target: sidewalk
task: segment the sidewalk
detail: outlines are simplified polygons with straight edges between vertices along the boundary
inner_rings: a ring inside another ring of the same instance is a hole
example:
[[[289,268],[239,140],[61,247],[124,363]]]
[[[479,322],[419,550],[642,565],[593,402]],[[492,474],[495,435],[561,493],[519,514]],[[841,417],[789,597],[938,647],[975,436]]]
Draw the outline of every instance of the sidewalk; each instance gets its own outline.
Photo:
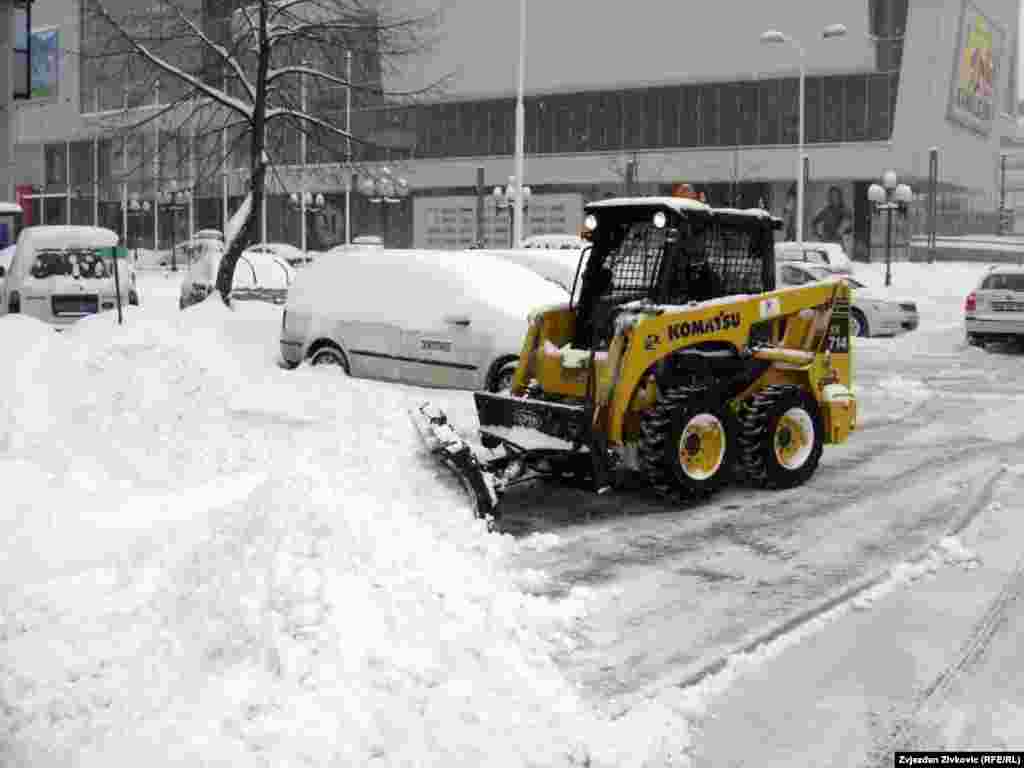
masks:
[[[695,739],[694,765],[699,768],[735,766],[892,766],[894,749],[1024,749],[1024,645],[1018,641],[1024,628],[1024,505],[1015,503],[1024,487],[1024,478],[1013,469],[996,486],[993,502],[958,539],[978,560],[964,553],[919,580],[898,587],[862,609],[850,611],[818,632],[744,672],[719,696],[708,701],[708,715]]]

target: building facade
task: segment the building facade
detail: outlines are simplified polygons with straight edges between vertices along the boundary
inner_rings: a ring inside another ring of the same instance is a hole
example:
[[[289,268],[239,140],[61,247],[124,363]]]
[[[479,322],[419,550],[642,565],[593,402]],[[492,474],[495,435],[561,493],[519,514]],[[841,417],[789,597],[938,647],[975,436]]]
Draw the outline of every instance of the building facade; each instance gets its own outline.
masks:
[[[930,149],[939,150],[938,225],[940,233],[995,231],[1001,184],[1000,145],[1015,133],[1020,0],[830,0],[752,4],[742,0],[721,0],[694,11],[692,4],[642,0],[623,5],[563,1],[528,4],[526,79],[526,183],[533,189],[524,234],[578,230],[583,202],[615,193],[665,193],[682,181],[704,192],[712,204],[766,207],[791,219],[795,181],[800,61],[805,67],[806,238],[842,239],[855,256],[867,257],[877,236],[866,188],[890,168],[922,197],[927,190]],[[299,242],[299,215],[286,204],[288,191],[324,192],[327,210],[307,218],[310,248],[323,248],[344,240],[344,191],[347,173],[373,174],[386,165],[409,182],[411,194],[388,205],[352,192],[352,234],[383,234],[391,244],[459,248],[480,241],[493,245],[506,243],[511,224],[488,193],[513,173],[518,3],[443,3],[430,50],[396,63],[380,50],[360,43],[359,80],[379,79],[383,92],[419,92],[443,80],[441,94],[409,100],[363,98],[351,113],[353,133],[360,137],[348,167],[336,146],[308,147],[303,158],[296,137],[282,136],[268,209],[269,239]],[[20,188],[37,190],[31,201],[35,220],[99,221],[145,241],[163,242],[159,220],[126,222],[122,209],[125,191],[152,200],[169,176],[190,176],[179,164],[146,162],[161,134],[156,129],[121,147],[97,128],[97,116],[110,110],[156,108],[162,101],[143,68],[131,77],[87,54],[98,46],[79,1],[70,14],[67,0],[36,0],[33,25],[43,34],[56,29],[60,50],[83,50],[87,55],[60,58],[52,88],[19,107],[14,175]],[[181,226],[220,226],[226,193],[229,211],[245,191],[245,152],[236,152],[223,175],[198,174],[196,208]],[[214,28],[237,4],[192,0]],[[338,124],[344,124],[339,91],[315,107]],[[779,29],[803,48],[759,42],[768,29]],[[409,15],[422,15],[422,1],[394,0],[389,9],[407,3]],[[922,230],[924,204],[920,201],[907,228]],[[825,40],[822,29],[843,23],[846,36]],[[207,66],[197,54],[186,66]]]

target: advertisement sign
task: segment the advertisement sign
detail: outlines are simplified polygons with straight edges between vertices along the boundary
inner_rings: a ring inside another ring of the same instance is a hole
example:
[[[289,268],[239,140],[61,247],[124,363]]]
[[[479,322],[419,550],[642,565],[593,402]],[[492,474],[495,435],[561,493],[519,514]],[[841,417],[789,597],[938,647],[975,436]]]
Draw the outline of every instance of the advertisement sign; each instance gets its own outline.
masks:
[[[414,199],[414,247],[448,250],[468,248],[476,243],[476,198],[472,196],[424,197]],[[568,193],[533,195],[525,212],[526,219],[523,236],[546,234],[575,234],[581,229],[583,202],[581,194]],[[482,241],[485,248],[509,248],[512,234],[511,221],[508,209],[498,209],[492,197],[487,195],[484,201],[484,215]]]
[[[1000,80],[1002,59],[1005,50],[1006,36],[1005,29],[995,24],[978,9],[971,0],[965,0],[962,11],[957,49],[952,79],[949,118],[979,133],[987,135],[990,131],[996,114],[997,94]]]
[[[58,80],[58,67],[60,55],[59,42],[59,31],[55,28],[33,30],[31,37],[31,98],[45,98],[57,96]]]

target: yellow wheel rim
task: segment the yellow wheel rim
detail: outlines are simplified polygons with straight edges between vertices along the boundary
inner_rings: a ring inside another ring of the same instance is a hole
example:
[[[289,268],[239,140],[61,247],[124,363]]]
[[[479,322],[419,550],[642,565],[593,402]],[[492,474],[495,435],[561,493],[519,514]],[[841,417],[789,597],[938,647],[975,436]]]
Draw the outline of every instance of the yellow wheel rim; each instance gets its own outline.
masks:
[[[776,459],[783,468],[790,470],[800,469],[809,460],[815,441],[815,429],[810,414],[802,408],[792,408],[784,413],[777,423],[773,440]]]
[[[679,464],[684,474],[691,479],[699,481],[706,480],[714,475],[721,468],[726,452],[726,436],[724,427],[719,419],[711,414],[699,414],[691,419],[681,433],[678,445]]]

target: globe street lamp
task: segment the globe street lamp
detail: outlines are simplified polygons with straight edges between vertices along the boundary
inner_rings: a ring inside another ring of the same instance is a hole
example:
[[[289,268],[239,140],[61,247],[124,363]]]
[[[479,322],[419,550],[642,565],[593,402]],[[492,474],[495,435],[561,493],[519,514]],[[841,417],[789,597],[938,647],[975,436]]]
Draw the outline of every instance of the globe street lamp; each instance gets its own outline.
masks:
[[[137,193],[133,193],[127,203],[127,214],[130,219],[138,220],[144,217],[148,217],[151,210],[151,206],[149,201],[140,201]],[[139,235],[137,230],[135,240],[135,260],[137,263],[138,257],[138,247]]]
[[[514,248],[519,246],[521,242],[524,221],[517,222],[515,217],[517,211],[521,211],[523,219],[533,192],[529,186],[524,186],[520,189],[516,182],[516,177],[510,175],[508,184],[504,188],[499,186],[493,189],[492,196],[499,211],[507,209],[509,213],[510,247]],[[517,231],[520,235],[517,240]]]
[[[311,192],[305,191],[301,195],[293,192],[289,196],[289,204],[292,209],[300,212],[301,249],[305,255],[307,248],[307,226],[306,215],[310,213],[315,215],[321,213],[325,208],[325,199],[323,193],[318,193],[314,196]]]
[[[191,203],[191,190],[187,188],[179,189],[176,181],[171,180],[167,188],[161,193],[159,201],[160,206],[171,215],[171,272],[177,272],[176,257],[176,213],[187,210]]]
[[[888,169],[883,175],[881,184],[872,184],[868,191],[868,198],[877,214],[886,213],[886,238],[885,251],[886,267],[885,286],[891,286],[891,252],[892,230],[892,214],[897,211],[901,216],[906,217],[909,204],[913,199],[913,193],[909,185],[898,183],[897,173]]]
[[[383,167],[377,175],[362,175],[357,184],[358,190],[373,204],[381,204],[381,236],[387,246],[388,232],[388,205],[401,203],[409,194],[410,190],[408,181],[402,177],[395,177],[389,167]]]
[[[805,97],[805,81],[806,77],[805,50],[797,40],[777,30],[770,30],[760,34],[760,43],[765,44],[785,43],[791,45],[797,50],[799,57],[799,96],[798,119],[797,167],[796,234],[797,241],[802,247],[803,239],[804,191]],[[844,37],[848,29],[842,24],[832,24],[825,27],[822,32],[822,38],[827,39]]]

